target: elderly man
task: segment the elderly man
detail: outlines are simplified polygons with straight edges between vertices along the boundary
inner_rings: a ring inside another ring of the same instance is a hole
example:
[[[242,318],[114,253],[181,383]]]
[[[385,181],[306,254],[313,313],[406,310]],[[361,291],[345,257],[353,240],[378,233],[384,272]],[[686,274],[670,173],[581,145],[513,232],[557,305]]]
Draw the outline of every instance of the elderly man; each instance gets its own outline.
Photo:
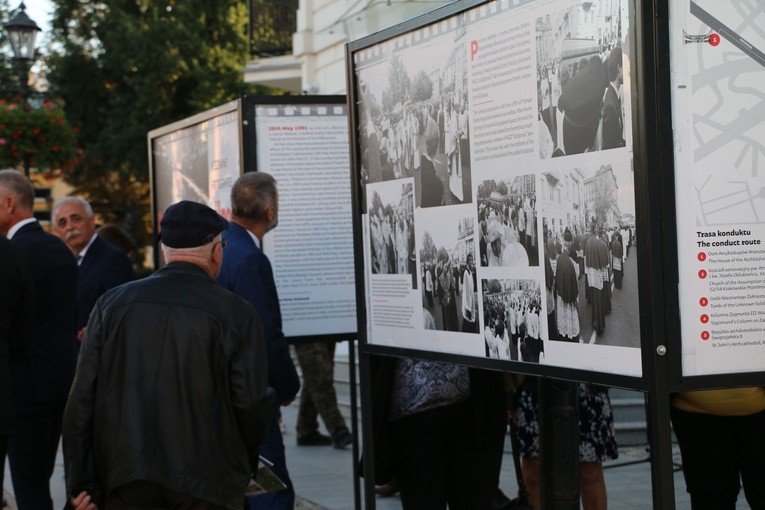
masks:
[[[267,360],[261,321],[248,303],[217,285],[214,280],[221,268],[224,244],[221,235],[228,223],[208,206],[185,200],[169,207],[162,218],[160,236],[167,265],[152,276],[108,291],[97,302],[88,325],[64,419],[64,452],[68,475],[67,488],[75,508],[87,508],[82,498],[117,509],[178,508],[241,510],[245,489],[258,464],[259,449],[269,423],[273,420],[273,396],[267,386]]]
[[[286,405],[293,401],[300,387],[300,382],[283,334],[280,306],[271,265],[261,247],[263,236],[278,225],[278,193],[275,179],[266,172],[246,173],[235,182],[231,192],[232,218],[224,237],[228,243],[226,255],[218,280],[220,284],[244,298],[253,305],[263,321],[269,364],[268,383],[276,392],[279,404]],[[283,439],[277,420],[273,420],[265,439],[262,454],[274,464],[273,470],[286,485],[286,489],[248,498],[249,508],[278,509],[293,509],[295,494],[287,470]]]
[[[34,281],[34,317],[31,322],[32,334],[27,353],[11,365],[15,404],[15,432],[8,440],[8,454],[15,497],[20,509],[49,510],[53,507],[50,491],[50,478],[53,472],[61,431],[61,421],[76,362],[75,318],[76,266],[74,257],[63,241],[44,231],[33,215],[34,190],[29,180],[22,174],[14,170],[1,170],[0,175],[0,232],[22,249]]]
[[[67,197],[57,201],[52,212],[54,228],[57,234],[65,241],[77,258],[78,270],[77,297],[77,323],[78,339],[82,340],[85,326],[97,299],[106,291],[134,279],[134,274],[129,260],[124,253],[101,239],[97,233],[93,211],[89,203],[81,198]]]

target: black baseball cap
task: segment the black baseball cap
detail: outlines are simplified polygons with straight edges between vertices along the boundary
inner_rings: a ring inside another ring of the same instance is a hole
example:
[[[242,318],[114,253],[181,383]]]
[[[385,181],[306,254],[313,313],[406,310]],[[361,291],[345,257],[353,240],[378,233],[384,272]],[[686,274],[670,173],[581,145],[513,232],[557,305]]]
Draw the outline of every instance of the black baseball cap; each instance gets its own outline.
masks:
[[[183,200],[167,208],[160,222],[160,232],[158,237],[164,245],[173,248],[190,248],[204,245],[209,243],[224,230],[228,228],[228,222],[216,212],[206,205],[194,201]]]

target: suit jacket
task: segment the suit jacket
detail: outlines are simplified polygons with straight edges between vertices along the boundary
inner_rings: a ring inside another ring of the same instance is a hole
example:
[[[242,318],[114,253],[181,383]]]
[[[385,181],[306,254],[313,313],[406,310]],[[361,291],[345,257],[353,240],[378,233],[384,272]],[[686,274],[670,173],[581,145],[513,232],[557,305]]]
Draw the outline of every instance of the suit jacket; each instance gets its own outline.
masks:
[[[45,232],[37,221],[20,227],[11,241],[24,250],[34,282],[34,315],[31,341],[26,354],[12,363],[12,374],[16,403],[40,403],[45,404],[66,398],[74,375],[77,352],[77,346],[75,326],[76,310],[77,267],[75,257],[64,242],[56,236]]]
[[[76,327],[78,331],[86,326],[91,312],[98,298],[108,290],[134,279],[134,273],[129,259],[123,252],[96,236],[81,262],[78,268],[77,295],[77,322]]]
[[[222,233],[227,242],[220,273],[217,279],[218,283],[251,303],[262,320],[269,362],[268,385],[275,390],[280,404],[294,399],[300,387],[300,382],[282,330],[282,321],[277,291],[270,262],[261,249],[257,247],[247,230],[232,221],[228,229]]]
[[[0,436],[13,433],[14,409],[10,363],[23,354],[28,345],[33,318],[33,280],[24,255],[19,247],[0,235],[0,410]]]
[[[602,109],[603,122],[602,137],[602,150],[626,146],[623,137],[623,126],[621,104],[619,97],[613,87],[609,84],[606,89]]]

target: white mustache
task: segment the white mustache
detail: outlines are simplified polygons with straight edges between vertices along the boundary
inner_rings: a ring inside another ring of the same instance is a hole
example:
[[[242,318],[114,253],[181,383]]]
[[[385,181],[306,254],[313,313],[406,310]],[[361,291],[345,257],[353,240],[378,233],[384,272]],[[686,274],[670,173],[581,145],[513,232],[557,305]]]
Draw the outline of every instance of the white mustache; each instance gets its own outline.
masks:
[[[75,229],[70,231],[65,234],[65,239],[68,240],[73,237],[79,235],[83,234],[82,233],[81,231]]]

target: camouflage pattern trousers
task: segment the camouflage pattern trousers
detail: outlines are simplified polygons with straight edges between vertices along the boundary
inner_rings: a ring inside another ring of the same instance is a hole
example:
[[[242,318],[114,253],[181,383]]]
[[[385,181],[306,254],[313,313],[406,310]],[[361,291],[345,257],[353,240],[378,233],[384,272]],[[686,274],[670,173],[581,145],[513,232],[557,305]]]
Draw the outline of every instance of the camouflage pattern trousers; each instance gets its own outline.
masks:
[[[333,440],[349,432],[345,421],[339,410],[334,385],[334,360],[335,342],[319,342],[303,343],[297,342],[295,347],[303,378],[296,429],[298,439],[309,436],[318,431],[317,415],[320,415]]]

